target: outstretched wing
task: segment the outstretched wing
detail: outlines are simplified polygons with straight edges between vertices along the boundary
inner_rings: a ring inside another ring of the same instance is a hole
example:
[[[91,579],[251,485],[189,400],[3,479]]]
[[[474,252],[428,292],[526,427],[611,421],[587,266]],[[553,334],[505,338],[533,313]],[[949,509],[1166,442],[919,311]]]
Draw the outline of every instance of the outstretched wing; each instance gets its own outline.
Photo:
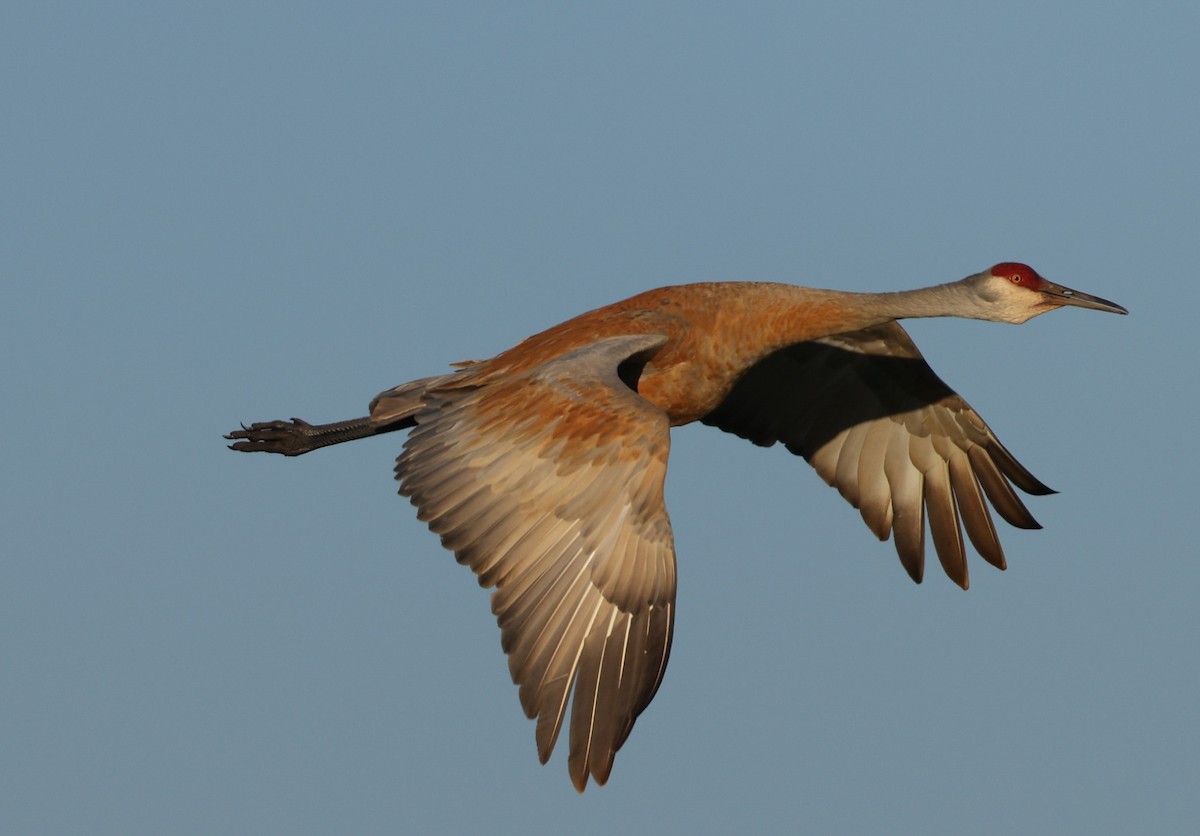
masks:
[[[527,717],[537,718],[536,736],[540,759],[545,763],[555,745],[574,686],[568,767],[576,789],[584,790],[589,774],[601,785],[607,780],[614,756],[662,681],[671,642],[676,584],[673,538],[662,495],[670,441],[668,416],[626,385],[667,339],[654,335],[605,338],[516,375],[470,376],[430,390],[395,468],[402,494],[410,497],[425,522],[492,593],[492,608],[501,628],[502,644]]]
[[[991,564],[1005,569],[1005,558],[984,496],[1007,521],[1020,528],[1040,528],[1009,483],[1031,494],[1053,493],[1015,460],[977,413],[933,372],[900,324],[891,323],[790,346],[770,355],[750,369],[704,422],[767,447],[781,440],[790,451],[803,457],[860,512],[868,526],[882,540],[892,534],[902,563],[915,582],[923,579],[925,514],[945,573],[965,589],[969,585],[961,524],[978,552]]]

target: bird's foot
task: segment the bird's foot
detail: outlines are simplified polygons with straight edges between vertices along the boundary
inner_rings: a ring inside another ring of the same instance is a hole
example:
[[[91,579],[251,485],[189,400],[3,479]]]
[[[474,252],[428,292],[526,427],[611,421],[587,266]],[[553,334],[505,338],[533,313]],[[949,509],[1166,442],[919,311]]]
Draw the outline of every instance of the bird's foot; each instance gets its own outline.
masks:
[[[289,456],[301,455],[323,445],[315,443],[317,432],[315,427],[302,419],[294,418],[289,421],[280,420],[264,422],[255,422],[248,426],[243,424],[240,430],[236,430],[223,437],[236,443],[229,445],[230,449],[246,452],[271,452]]]

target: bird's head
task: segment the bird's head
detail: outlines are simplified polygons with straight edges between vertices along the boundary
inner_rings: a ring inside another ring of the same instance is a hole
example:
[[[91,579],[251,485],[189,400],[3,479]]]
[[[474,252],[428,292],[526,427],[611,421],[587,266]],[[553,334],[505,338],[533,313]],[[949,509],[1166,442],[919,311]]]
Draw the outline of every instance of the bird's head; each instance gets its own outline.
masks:
[[[1065,306],[1074,306],[1122,314],[1129,313],[1125,308],[1107,300],[1071,289],[1045,279],[1028,265],[1014,262],[1002,262],[981,273],[964,280],[973,290],[986,313],[986,318],[1011,323],[1022,323],[1035,316]]]

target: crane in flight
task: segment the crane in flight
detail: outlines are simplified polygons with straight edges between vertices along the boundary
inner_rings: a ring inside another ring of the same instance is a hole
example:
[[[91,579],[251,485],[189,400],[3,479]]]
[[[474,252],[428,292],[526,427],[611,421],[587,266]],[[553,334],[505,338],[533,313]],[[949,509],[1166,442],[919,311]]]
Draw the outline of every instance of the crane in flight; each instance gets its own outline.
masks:
[[[659,288],[581,315],[528,338],[491,359],[461,363],[451,372],[402,384],[373,398],[367,417],[317,426],[298,419],[254,423],[227,434],[232,450],[300,455],[322,447],[397,430],[411,430],[395,465],[396,478],[424,521],[492,593],[491,604],[523,710],[535,722],[539,758],[548,760],[571,702],[568,771],[577,790],[608,780],[615,755],[661,683],[672,641],[676,572],[673,536],[663,496],[671,427],[699,421],[768,447],[778,442],[807,461],[859,511],[870,530],[882,540],[892,537],[904,569],[918,583],[923,577],[926,521],[943,570],[964,589],[969,585],[962,530],[985,561],[1003,570],[1007,564],[987,504],[1017,528],[1039,528],[1012,486],[1034,495],[1053,493],[1014,458],[975,411],[933,372],[897,319],[950,316],[1018,323],[1065,305],[1124,314],[1125,307],[1048,281],[1027,265],[1008,262],[958,281],[899,293],[854,293],[761,282],[702,283]]]

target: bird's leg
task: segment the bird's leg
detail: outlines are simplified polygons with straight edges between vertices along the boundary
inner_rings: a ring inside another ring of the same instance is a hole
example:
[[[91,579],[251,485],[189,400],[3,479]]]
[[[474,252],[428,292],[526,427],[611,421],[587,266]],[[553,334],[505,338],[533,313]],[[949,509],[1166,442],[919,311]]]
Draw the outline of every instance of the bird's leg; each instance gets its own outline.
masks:
[[[382,425],[368,417],[362,417],[345,421],[318,425],[313,425],[301,419],[282,420],[253,423],[227,434],[225,438],[236,442],[229,445],[230,449],[246,452],[271,452],[291,456],[297,456],[322,447],[366,437],[402,428],[403,422]]]

